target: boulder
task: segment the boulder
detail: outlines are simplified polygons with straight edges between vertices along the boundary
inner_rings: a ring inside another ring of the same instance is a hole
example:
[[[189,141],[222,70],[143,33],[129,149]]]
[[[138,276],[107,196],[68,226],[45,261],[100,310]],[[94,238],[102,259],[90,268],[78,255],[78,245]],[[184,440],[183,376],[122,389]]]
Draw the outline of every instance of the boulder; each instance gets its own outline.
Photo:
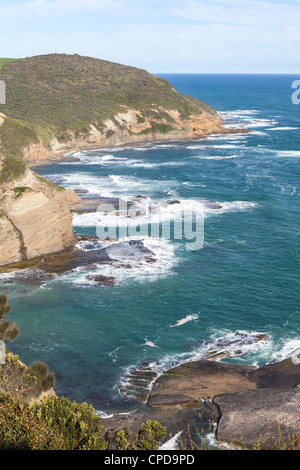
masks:
[[[109,277],[101,275],[97,275],[95,276],[87,276],[87,278],[86,279],[94,282],[98,285],[103,286],[114,286],[115,284],[115,278],[113,277]]]

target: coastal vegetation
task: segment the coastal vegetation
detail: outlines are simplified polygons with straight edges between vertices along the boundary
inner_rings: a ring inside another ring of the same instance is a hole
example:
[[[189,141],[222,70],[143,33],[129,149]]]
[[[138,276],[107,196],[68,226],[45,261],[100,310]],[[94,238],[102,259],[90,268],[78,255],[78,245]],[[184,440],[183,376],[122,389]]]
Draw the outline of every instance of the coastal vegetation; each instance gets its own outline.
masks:
[[[0,365],[0,450],[103,450],[107,449],[124,450],[136,450],[155,449],[159,442],[163,440],[166,434],[166,429],[156,421],[147,420],[146,424],[142,423],[140,431],[136,433],[127,431],[123,429],[111,432],[104,432],[101,418],[97,416],[92,406],[84,402],[79,404],[64,397],[56,396],[53,389],[55,382],[54,373],[49,372],[48,365],[40,361],[36,361],[28,367],[19,360],[19,356],[7,350],[4,363]],[[5,294],[0,294],[0,340],[14,340],[19,332],[14,323],[10,323],[7,319],[10,308]]]
[[[135,450],[156,449],[158,442],[165,437],[165,429],[156,422],[148,421],[143,425],[139,433],[129,433],[124,430],[117,431],[108,435],[104,433],[101,419],[96,415],[92,406],[86,403],[78,404],[63,397],[47,397],[36,403],[25,403],[8,394],[0,394],[0,450],[124,450]]]
[[[0,183],[11,182],[17,179],[23,175],[25,171],[26,167],[24,161],[20,158],[14,155],[8,155],[3,159],[2,164],[2,168],[0,172]]]
[[[192,138],[218,132],[225,133],[234,132],[224,128],[222,120],[215,110],[201,101],[177,92],[169,82],[142,69],[75,54],[51,54],[12,60],[0,59],[0,81],[5,83],[6,103],[0,105],[0,266],[31,260],[38,255],[60,252],[73,244],[75,239],[73,231],[70,206],[81,199],[73,190],[67,190],[33,173],[29,167],[61,158],[64,153],[72,149],[82,149],[121,145],[125,143]],[[37,237],[37,233],[43,233],[44,237]],[[51,228],[47,225],[50,219]]]
[[[17,59],[9,58],[0,58],[0,69],[8,62],[10,62],[15,60]]]
[[[30,143],[37,143],[40,138],[46,146],[54,136],[60,141],[68,140],[71,134],[84,136],[89,134],[89,127],[92,123],[98,130],[104,129],[104,122],[108,119],[112,119],[127,108],[139,110],[138,124],[142,124],[147,116],[151,121],[151,129],[146,131],[166,133],[174,130],[172,123],[173,119],[166,110],[177,110],[181,119],[186,119],[193,114],[200,115],[205,112],[211,115],[217,115],[214,110],[199,100],[177,93],[169,82],[142,69],[78,55],[52,54],[11,61],[0,59],[0,79],[6,82],[7,103],[0,110],[8,117],[0,129],[3,152],[14,155],[19,154],[22,146],[26,146]],[[160,120],[166,120],[170,124],[158,125]],[[112,136],[112,130],[107,130],[107,138]],[[117,122],[120,129],[123,123]]]
[[[0,294],[0,341],[4,341],[8,339],[12,341],[19,335],[19,331],[17,327],[16,326],[15,322],[11,323],[7,318],[10,308],[7,301],[7,296],[4,294]]]

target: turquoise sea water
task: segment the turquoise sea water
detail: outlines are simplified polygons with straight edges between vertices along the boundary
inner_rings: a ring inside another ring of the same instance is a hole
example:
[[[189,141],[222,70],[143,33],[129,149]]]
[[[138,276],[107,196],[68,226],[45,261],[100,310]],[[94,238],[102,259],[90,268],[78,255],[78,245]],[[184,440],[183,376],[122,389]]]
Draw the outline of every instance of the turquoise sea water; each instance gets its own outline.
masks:
[[[156,263],[133,264],[133,269],[97,266],[97,273],[116,276],[117,284],[113,287],[96,287],[85,278],[90,273],[77,271],[51,279],[42,279],[37,271],[0,275],[1,289],[8,294],[11,307],[10,319],[16,321],[21,333],[11,347],[25,363],[43,359],[56,374],[56,393],[78,401],[88,401],[96,409],[109,414],[117,410],[131,410],[136,402],[119,394],[119,387],[130,369],[149,362],[159,372],[179,362],[199,357],[220,338],[241,338],[243,355],[230,360],[246,364],[262,364],[286,357],[300,346],[299,289],[299,216],[300,108],[291,102],[293,76],[209,75],[163,74],[178,91],[201,99],[219,111],[229,126],[249,127],[252,133],[212,137],[186,142],[173,142],[74,153],[70,160],[41,167],[35,169],[39,174],[65,186],[85,192],[83,196],[124,197],[142,195],[156,205],[175,197],[188,207],[196,208],[201,201],[217,201],[223,209],[206,211],[204,247],[200,250],[187,251],[183,240],[146,239],[145,243],[156,255]],[[74,231],[79,234],[94,234],[99,214],[74,215]],[[267,333],[268,339],[260,343],[247,344],[252,333]]]

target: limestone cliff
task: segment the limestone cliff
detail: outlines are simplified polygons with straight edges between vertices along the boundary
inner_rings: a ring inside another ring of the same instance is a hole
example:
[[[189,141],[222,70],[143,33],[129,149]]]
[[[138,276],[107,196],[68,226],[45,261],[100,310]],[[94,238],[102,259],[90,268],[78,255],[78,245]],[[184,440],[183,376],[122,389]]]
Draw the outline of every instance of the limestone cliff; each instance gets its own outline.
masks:
[[[26,167],[23,175],[15,180],[1,185],[0,190],[0,266],[34,258],[41,255],[62,250],[74,242],[74,237],[72,227],[72,216],[69,209],[69,205],[81,199],[71,190],[67,190],[56,186],[42,179]]]
[[[34,143],[23,149],[23,158],[26,163],[30,165],[37,165],[49,161],[59,159],[67,152],[73,150],[89,149],[122,145],[127,144],[134,144],[140,142],[174,140],[188,139],[201,137],[215,133],[218,134],[229,133],[228,129],[224,128],[220,117],[216,114],[211,114],[205,111],[200,115],[191,115],[185,119],[181,119],[179,111],[153,107],[153,111],[159,113],[163,112],[164,116],[153,121],[153,118],[143,117],[140,111],[126,107],[124,107],[124,111],[116,114],[113,118],[105,120],[100,129],[96,127],[92,123],[88,126],[87,131],[84,135],[79,136],[71,130],[67,132],[65,141],[60,141],[55,137],[45,146],[42,142]],[[169,116],[172,121],[171,127],[165,116]]]

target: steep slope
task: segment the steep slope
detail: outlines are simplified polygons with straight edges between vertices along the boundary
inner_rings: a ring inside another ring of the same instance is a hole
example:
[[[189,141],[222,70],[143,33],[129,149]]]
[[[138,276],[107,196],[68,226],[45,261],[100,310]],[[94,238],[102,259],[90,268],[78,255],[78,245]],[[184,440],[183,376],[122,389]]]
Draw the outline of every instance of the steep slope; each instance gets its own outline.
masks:
[[[0,109],[8,118],[0,132],[0,138],[7,153],[18,155],[22,152],[24,160],[31,164],[56,156],[58,152],[74,148],[86,148],[140,141],[185,138],[217,132],[226,132],[218,115],[213,109],[196,99],[177,93],[170,83],[143,70],[136,68],[78,55],[53,54],[17,60],[6,63],[0,72],[0,80],[5,80],[7,92],[7,104]],[[21,138],[12,143],[11,134],[18,134]]]
[[[72,227],[72,216],[70,212],[70,205],[80,201],[75,192],[59,187],[40,177],[29,169],[21,157],[16,153],[4,153],[0,146],[0,266],[31,259],[42,255],[59,251],[73,244],[75,240]],[[23,139],[17,134],[11,136],[12,145],[19,139],[22,146]],[[0,131],[8,118],[0,113]]]
[[[44,254],[60,251],[74,243],[74,237],[72,227],[72,218],[69,207],[73,202],[77,202],[81,199],[72,191],[54,185],[40,177],[23,165],[15,175],[3,181],[4,166],[3,160],[0,175],[1,184],[0,189],[0,265],[4,265],[34,258]],[[13,160],[11,165],[16,169],[17,165]]]

